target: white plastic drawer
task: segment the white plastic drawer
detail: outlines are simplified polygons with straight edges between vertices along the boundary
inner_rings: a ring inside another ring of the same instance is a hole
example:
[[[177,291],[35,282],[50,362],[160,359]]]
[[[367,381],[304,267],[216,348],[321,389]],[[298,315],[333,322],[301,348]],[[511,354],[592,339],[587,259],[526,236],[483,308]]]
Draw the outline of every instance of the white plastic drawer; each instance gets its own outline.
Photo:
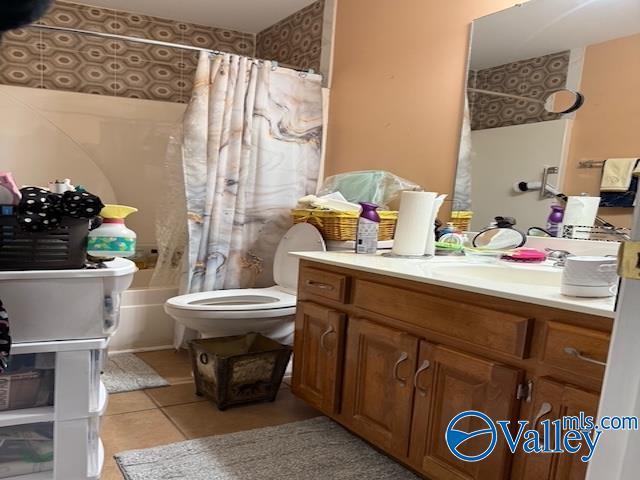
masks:
[[[56,420],[71,420],[100,414],[104,407],[106,401],[104,388],[101,384],[101,376],[104,353],[102,349],[95,350],[64,352],[58,352],[58,357],[56,375],[56,388],[55,400]]]
[[[90,370],[89,375],[90,379],[89,398],[89,412],[92,414],[100,412],[103,408],[105,400],[106,391],[101,381],[101,375],[105,368],[106,364],[106,360],[108,356],[107,349],[102,349],[98,350],[92,350],[90,353]]]
[[[54,422],[45,422],[22,425],[18,425],[0,428],[0,478],[8,478],[42,472],[52,471],[54,467]]]
[[[99,478],[104,459],[104,455],[99,436],[101,425],[101,417],[93,417],[84,419],[56,422],[54,431],[55,441],[54,469],[55,479],[65,480],[78,479]]]
[[[53,405],[54,397],[55,371],[55,353],[32,353],[13,355],[7,358],[8,368],[0,376],[0,413],[15,410],[28,409]]]

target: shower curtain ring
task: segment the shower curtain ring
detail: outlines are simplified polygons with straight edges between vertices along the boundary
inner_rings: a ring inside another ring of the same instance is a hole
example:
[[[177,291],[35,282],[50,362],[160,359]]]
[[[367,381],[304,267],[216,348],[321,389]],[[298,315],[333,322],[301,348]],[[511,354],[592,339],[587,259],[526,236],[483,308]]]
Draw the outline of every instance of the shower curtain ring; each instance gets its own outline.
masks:
[[[272,61],[272,63],[271,70],[274,71],[278,68],[279,64],[277,61]]]

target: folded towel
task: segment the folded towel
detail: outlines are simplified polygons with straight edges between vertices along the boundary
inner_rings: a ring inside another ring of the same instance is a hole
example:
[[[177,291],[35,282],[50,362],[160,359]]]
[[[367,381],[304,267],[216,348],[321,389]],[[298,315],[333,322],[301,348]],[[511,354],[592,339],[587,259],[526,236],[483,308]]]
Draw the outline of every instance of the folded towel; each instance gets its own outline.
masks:
[[[629,190],[631,184],[632,176],[635,167],[638,160],[638,158],[612,158],[605,161],[603,171],[601,183],[601,192],[625,192]]]
[[[600,207],[618,207],[629,208],[634,207],[635,200],[638,189],[638,185],[640,178],[640,160],[637,160],[633,174],[628,190],[621,192],[601,192],[601,200]]]

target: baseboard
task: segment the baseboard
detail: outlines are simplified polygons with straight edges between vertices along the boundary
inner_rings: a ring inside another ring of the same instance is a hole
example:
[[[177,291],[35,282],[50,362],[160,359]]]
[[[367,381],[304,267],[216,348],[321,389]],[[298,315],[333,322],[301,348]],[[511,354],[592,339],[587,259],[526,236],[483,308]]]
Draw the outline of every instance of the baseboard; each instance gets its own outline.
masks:
[[[109,355],[129,353],[138,353],[154,351],[165,350],[174,350],[174,345],[165,345],[163,346],[145,347],[130,349],[116,350],[112,350],[114,351],[109,350]]]

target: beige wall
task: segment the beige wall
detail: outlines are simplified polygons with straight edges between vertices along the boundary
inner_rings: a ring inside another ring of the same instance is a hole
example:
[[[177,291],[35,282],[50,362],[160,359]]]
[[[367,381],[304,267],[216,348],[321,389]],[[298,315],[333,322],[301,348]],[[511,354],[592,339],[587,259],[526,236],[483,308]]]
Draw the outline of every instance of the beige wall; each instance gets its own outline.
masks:
[[[47,186],[48,181],[58,178],[70,178],[74,184],[81,185],[100,196],[104,203],[120,203],[137,207],[140,211],[127,219],[127,225],[138,233],[138,244],[156,245],[155,224],[162,190],[167,141],[175,125],[180,123],[186,104],[163,102],[0,85],[0,147],[3,153],[0,163],[0,171],[12,171],[18,184]]]
[[[452,194],[457,159],[470,22],[476,18],[514,5],[516,0],[403,0],[397,3],[386,0],[338,0],[337,10],[334,59],[328,140],[326,174],[362,169],[385,169],[421,184],[425,189]]]
[[[601,169],[577,169],[577,163],[582,160],[600,160],[617,157],[640,157],[640,135],[638,131],[638,120],[640,116],[640,95],[638,91],[640,73],[640,34],[634,35],[590,46],[586,50],[580,91],[585,94],[585,104],[576,114],[574,123],[564,188],[568,194],[579,194],[583,191],[598,196],[601,173]],[[630,226],[632,221],[632,209],[617,209],[607,208],[601,210],[602,216],[618,226]]]

